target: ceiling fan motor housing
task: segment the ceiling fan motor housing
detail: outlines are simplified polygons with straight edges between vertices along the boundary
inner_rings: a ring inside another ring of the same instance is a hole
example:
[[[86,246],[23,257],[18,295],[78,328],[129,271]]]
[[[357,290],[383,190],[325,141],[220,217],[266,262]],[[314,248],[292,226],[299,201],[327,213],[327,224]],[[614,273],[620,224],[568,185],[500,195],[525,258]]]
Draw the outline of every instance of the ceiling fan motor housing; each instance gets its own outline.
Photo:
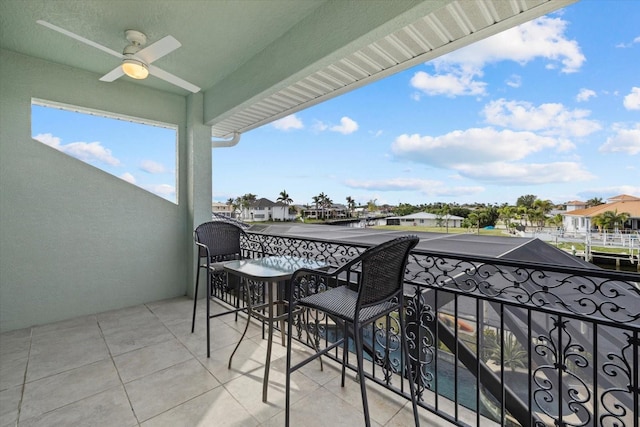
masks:
[[[147,38],[145,34],[136,30],[126,30],[125,32],[125,36],[126,38],[131,44],[140,46],[144,46],[147,42]]]

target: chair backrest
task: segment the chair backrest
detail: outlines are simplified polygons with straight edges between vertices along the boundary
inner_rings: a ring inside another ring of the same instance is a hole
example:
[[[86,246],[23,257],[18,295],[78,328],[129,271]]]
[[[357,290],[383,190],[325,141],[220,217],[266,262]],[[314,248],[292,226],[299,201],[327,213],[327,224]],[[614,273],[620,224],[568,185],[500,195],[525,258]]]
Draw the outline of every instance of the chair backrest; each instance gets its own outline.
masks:
[[[410,252],[419,242],[419,237],[412,235],[407,235],[388,241],[369,249],[360,255],[361,271],[358,300],[358,307],[361,308],[388,300],[392,297],[401,293],[403,288],[405,271],[408,257]]]
[[[237,258],[238,259],[242,258],[241,243],[241,235],[246,237],[246,233],[238,226],[230,222],[218,220],[202,223],[194,230],[194,237],[196,242],[206,246],[209,252],[210,261],[220,261]],[[207,257],[206,250],[200,247],[199,257]]]

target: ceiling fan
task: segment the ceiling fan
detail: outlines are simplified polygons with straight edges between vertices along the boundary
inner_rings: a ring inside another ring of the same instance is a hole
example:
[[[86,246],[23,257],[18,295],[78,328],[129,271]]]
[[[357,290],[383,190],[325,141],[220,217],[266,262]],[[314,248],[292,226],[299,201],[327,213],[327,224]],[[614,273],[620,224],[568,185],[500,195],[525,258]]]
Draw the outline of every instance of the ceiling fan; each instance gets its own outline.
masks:
[[[135,79],[144,79],[150,74],[163,80],[194,93],[200,92],[200,88],[180,78],[151,64],[181,46],[180,42],[171,36],[167,36],[156,42],[146,47],[147,39],[144,33],[134,30],[125,30],[125,37],[129,43],[124,49],[122,53],[118,52],[43,20],[36,20],[39,24],[103,51],[122,60],[120,65],[102,77],[99,81],[111,82],[126,74]]]

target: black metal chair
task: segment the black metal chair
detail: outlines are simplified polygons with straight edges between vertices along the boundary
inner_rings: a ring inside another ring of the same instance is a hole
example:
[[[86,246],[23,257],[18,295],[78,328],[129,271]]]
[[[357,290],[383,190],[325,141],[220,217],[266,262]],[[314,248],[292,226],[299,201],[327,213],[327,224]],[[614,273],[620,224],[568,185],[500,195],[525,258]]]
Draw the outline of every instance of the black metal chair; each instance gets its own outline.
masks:
[[[206,297],[207,333],[207,357],[210,357],[210,319],[227,314],[236,314],[241,311],[247,311],[250,316],[251,304],[251,298],[247,295],[246,306],[240,306],[239,294],[249,290],[240,283],[231,283],[228,275],[223,268],[224,262],[243,258],[242,240],[244,241],[261,255],[265,254],[262,243],[250,238],[244,230],[238,225],[229,221],[221,220],[214,220],[199,225],[194,232],[194,239],[198,252],[193,311],[191,332],[194,332],[200,272],[203,268],[207,273],[207,293]],[[216,292],[224,293],[230,290],[236,291],[234,308],[212,315],[210,311],[210,301]]]
[[[290,304],[288,320],[286,372],[286,420],[285,425],[289,427],[290,415],[290,400],[291,374],[311,361],[339,346],[343,346],[342,373],[342,386],[344,387],[348,349],[349,325],[353,326],[352,333],[355,344],[355,354],[357,361],[357,371],[360,383],[365,422],[366,426],[370,426],[370,422],[363,365],[363,331],[364,327],[394,311],[398,311],[398,316],[406,373],[409,382],[415,422],[415,426],[419,426],[415,388],[405,333],[403,288],[406,265],[409,254],[419,241],[417,236],[403,236],[368,249],[359,256],[338,268],[330,272],[307,269],[299,269],[292,278],[288,298]],[[335,342],[319,351],[315,340],[311,339],[316,353],[291,367],[291,350],[293,326],[296,320],[304,325],[308,337],[310,333],[308,322],[304,320],[304,309],[324,312],[338,324],[343,322],[344,326],[342,338],[337,337]]]

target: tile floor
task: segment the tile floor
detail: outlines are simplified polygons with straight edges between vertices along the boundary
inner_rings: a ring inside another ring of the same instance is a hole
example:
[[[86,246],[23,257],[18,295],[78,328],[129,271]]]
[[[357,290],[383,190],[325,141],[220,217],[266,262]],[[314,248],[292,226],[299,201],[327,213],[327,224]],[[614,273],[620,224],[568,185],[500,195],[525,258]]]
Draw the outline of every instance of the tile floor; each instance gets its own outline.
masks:
[[[228,358],[244,327],[244,317],[235,322],[233,315],[212,319],[211,359],[206,357],[204,301],[200,302],[195,334],[190,333],[192,301],[185,297],[161,301],[0,334],[0,426],[172,426],[284,426],[284,383],[285,351],[276,336],[272,358],[268,402],[261,402],[262,382],[266,346],[259,323],[252,323],[247,336],[236,353],[232,369],[227,368]],[[340,388],[339,367],[327,363],[323,372],[314,361],[292,376],[292,426],[363,426],[359,385],[348,379],[345,388]],[[413,424],[411,404],[376,386],[369,386],[368,397],[373,426],[407,426]],[[423,426],[446,426],[423,410],[420,421]]]

